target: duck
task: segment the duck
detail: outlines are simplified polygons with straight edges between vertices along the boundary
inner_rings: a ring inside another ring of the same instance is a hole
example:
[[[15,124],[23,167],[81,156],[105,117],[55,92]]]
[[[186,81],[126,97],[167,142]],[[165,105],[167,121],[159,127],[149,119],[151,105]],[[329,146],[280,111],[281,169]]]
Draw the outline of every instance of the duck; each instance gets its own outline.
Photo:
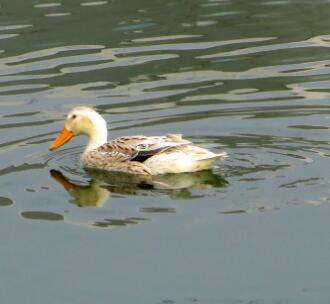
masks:
[[[223,159],[227,157],[227,153],[223,151],[216,153],[204,148],[195,145],[190,141],[183,138],[182,134],[169,134],[158,136],[149,136],[139,135],[118,137],[109,141],[107,139],[108,134],[107,124],[104,118],[96,111],[93,108],[85,106],[75,106],[67,115],[62,129],[57,136],[52,142],[49,149],[53,151],[70,141],[74,136],[84,135],[88,137],[88,142],[83,152],[80,157],[82,164],[85,168],[150,176],[172,173],[184,173],[193,172],[211,169],[215,161]]]

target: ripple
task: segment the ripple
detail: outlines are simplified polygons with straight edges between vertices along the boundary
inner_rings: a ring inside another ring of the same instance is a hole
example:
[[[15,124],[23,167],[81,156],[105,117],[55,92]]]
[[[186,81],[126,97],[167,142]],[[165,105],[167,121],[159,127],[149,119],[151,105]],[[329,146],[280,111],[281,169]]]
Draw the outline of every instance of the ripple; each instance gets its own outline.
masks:
[[[222,11],[224,12],[219,12],[203,15],[203,17],[220,17],[227,16],[236,15],[241,13],[243,12],[237,11]]]
[[[106,219],[102,221],[96,222],[95,221],[92,225],[95,227],[102,228],[126,226],[128,225],[137,224],[141,221],[144,221],[148,219],[142,218],[126,218],[124,219]]]
[[[202,36],[200,35],[171,35],[169,36],[165,36],[153,37],[143,38],[133,39],[132,42],[144,43],[145,42],[154,42],[163,41],[176,40],[183,39],[198,38]]]
[[[15,166],[13,165],[10,166],[2,169],[0,169],[0,176],[10,174],[16,172],[31,171],[37,169],[45,168],[47,166],[44,164],[29,164],[25,163],[25,164]]]
[[[298,186],[302,185],[303,187],[308,186],[312,186],[319,183],[321,179],[317,177],[313,177],[306,179],[302,179],[291,182],[284,184],[283,184],[278,187],[283,188],[295,188]]]
[[[27,92],[27,91],[34,90],[45,89],[49,87],[49,85],[35,84],[36,85],[29,84],[31,85],[18,85],[14,86],[0,87],[0,94],[12,92],[14,91],[15,94],[22,94],[22,91]]]
[[[63,221],[64,219],[64,218],[61,214],[53,213],[55,212],[41,211],[23,211],[25,212],[21,212],[21,216],[26,219],[32,220],[36,220],[55,221]]]
[[[33,26],[32,24],[28,24],[24,25],[12,25],[0,26],[0,31],[5,31],[14,30],[18,29],[29,28]]]
[[[177,55],[172,55],[168,54],[170,55],[155,55],[143,56],[127,58],[121,58],[109,63],[103,63],[95,65],[92,65],[81,67],[82,66],[76,67],[61,68],[61,72],[65,74],[78,73],[90,71],[94,71],[102,69],[107,69],[116,67],[120,67],[134,65],[144,64],[148,62],[155,61],[165,60],[177,58],[179,56]]]
[[[203,59],[219,58],[224,57],[235,56],[239,56],[252,54],[254,55],[259,53],[268,52],[272,52],[281,50],[285,50],[301,48],[316,47],[330,47],[330,35],[323,35],[321,36],[316,36],[306,40],[302,41],[284,43],[274,44],[267,45],[240,49],[232,51],[227,52],[215,53],[217,54],[199,56],[198,58]]]
[[[79,5],[84,6],[98,6],[108,4],[108,1],[92,1],[90,2],[83,2]]]
[[[46,17],[63,17],[72,15],[72,13],[68,12],[65,12],[61,13],[53,13],[45,14]]]
[[[62,3],[55,2],[53,3],[49,3],[37,4],[33,6],[36,8],[48,8],[57,7],[62,5]]]
[[[49,153],[43,155],[45,162],[50,164],[53,166],[59,166],[57,165],[65,166],[66,164],[70,165],[70,167],[79,169],[79,166],[77,166],[79,163],[79,157],[82,151],[82,148],[78,146],[75,147],[65,148],[56,151],[48,152]]]
[[[145,64],[150,62],[174,59],[178,58],[179,54],[164,54],[158,55],[149,52],[202,50],[234,44],[258,42],[269,40],[273,38],[250,38],[248,39],[240,39],[227,41],[165,44],[136,47],[110,48],[105,48],[102,46],[86,45],[68,46],[46,49],[32,52],[11,57],[5,57],[0,59],[0,83],[5,82],[25,80],[32,80],[52,78],[67,74],[86,72],[116,68],[133,65]],[[90,52],[91,49],[94,53],[82,54],[77,55],[75,52],[80,51]],[[138,57],[137,55],[130,57],[126,55],[131,54],[140,54]],[[54,59],[49,57],[57,55]],[[144,56],[141,53],[149,53]],[[71,51],[74,54],[70,55]],[[102,50],[97,52],[100,48]]]
[[[0,40],[7,39],[11,38],[16,37],[19,35],[17,34],[0,34]],[[1,52],[3,52],[2,50]]]
[[[142,22],[140,23],[136,23],[124,25],[122,25],[118,26],[112,29],[115,31],[122,31],[120,32],[129,31],[137,31],[152,27],[153,27],[157,24],[150,22]]]
[[[247,211],[242,209],[239,209],[235,210],[227,210],[219,211],[219,213],[224,214],[235,214],[233,215],[238,214],[242,214],[247,212]]]
[[[287,0],[278,0],[274,1],[267,1],[259,4],[262,5],[266,6],[281,5],[285,5],[289,3],[289,1]]]
[[[169,208],[153,207],[144,207],[146,208],[142,208],[141,207],[140,212],[145,213],[175,213],[176,211],[176,209],[174,208]]]

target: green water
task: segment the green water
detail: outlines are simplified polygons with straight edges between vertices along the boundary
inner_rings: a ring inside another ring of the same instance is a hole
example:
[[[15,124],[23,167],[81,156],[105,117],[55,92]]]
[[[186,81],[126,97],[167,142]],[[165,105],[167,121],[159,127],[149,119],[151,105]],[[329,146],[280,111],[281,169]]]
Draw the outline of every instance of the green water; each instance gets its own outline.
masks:
[[[81,1],[69,0],[60,2],[8,0],[0,2],[0,227],[1,231],[0,262],[0,298],[2,303],[65,304],[102,303],[176,303],[235,304],[330,303],[329,229],[330,203],[330,30],[329,25],[330,1],[197,0],[137,1]],[[186,138],[214,151],[225,150],[230,158],[217,164],[212,171],[158,177],[154,187],[142,187],[133,179],[120,174],[105,174],[82,169],[78,159],[87,139],[77,138],[55,152],[49,152],[48,147],[62,126],[65,115],[74,105],[94,106],[107,119],[110,137],[135,134],[156,135],[182,132]]]

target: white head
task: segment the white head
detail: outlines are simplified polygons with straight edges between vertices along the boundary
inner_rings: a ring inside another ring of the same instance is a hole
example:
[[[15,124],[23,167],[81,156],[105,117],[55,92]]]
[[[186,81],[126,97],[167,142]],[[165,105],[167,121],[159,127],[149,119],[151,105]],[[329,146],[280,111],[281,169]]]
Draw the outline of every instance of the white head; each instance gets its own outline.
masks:
[[[74,136],[82,135],[86,135],[90,138],[87,146],[84,152],[87,152],[100,146],[107,141],[107,127],[106,122],[101,115],[91,108],[83,106],[79,106],[72,109],[68,114],[65,121],[64,127],[58,136],[53,142],[50,147],[50,150],[54,150],[61,146],[70,140]]]

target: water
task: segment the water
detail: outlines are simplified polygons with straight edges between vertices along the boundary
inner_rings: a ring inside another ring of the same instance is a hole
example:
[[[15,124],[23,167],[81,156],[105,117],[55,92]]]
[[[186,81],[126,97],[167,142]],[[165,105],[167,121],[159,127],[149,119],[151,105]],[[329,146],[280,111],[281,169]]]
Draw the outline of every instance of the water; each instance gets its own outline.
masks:
[[[2,233],[0,291],[2,303],[226,303],[330,303],[329,227],[330,83],[330,32],[328,24],[330,2],[325,0],[303,1],[224,0],[158,1],[70,1],[54,2],[1,0],[0,39],[0,165],[0,226]],[[138,134],[155,135],[167,133],[183,133],[188,139],[214,151],[224,149],[231,156],[210,171],[159,177],[153,187],[141,187],[134,179],[118,174],[104,174],[82,170],[78,159],[85,142],[85,138],[77,138],[56,152],[48,152],[49,144],[61,128],[67,110],[78,104],[94,106],[107,120],[111,137]]]

